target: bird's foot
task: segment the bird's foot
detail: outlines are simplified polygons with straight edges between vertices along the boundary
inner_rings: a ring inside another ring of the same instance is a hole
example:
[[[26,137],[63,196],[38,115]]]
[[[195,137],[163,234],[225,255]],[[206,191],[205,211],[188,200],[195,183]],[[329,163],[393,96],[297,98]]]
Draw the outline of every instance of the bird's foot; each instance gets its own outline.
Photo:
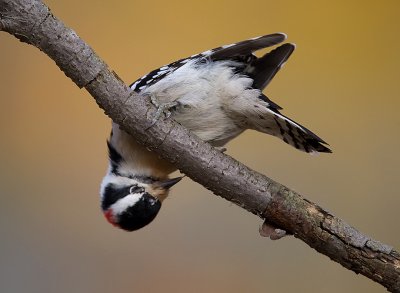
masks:
[[[227,150],[227,148],[223,147],[215,147],[216,149],[222,153],[225,153]]]
[[[265,220],[263,224],[260,226],[259,231],[260,235],[264,237],[268,237],[272,240],[277,240],[283,238],[284,236],[291,235],[284,230],[279,228],[278,228],[272,224]]]
[[[151,122],[151,126],[153,126],[160,118],[163,114],[165,115],[165,119],[168,119],[171,115],[172,114],[170,110],[178,105],[178,102],[175,101],[163,103],[159,102],[159,101],[155,95],[151,94],[144,94],[150,97],[151,102],[157,109],[157,110],[153,115]]]

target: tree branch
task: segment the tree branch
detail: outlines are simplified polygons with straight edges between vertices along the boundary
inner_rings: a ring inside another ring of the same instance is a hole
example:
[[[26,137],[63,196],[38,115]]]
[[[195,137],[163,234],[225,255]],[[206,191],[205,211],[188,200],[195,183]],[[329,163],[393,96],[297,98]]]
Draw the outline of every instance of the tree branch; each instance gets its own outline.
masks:
[[[145,146],[156,152],[163,158],[173,163],[184,173],[216,194],[226,199],[290,232],[313,248],[353,271],[362,274],[386,287],[389,291],[400,292],[400,255],[391,247],[372,239],[288,188],[252,170],[192,135],[184,128],[171,119],[158,121],[153,127],[149,118],[155,110],[148,100],[132,92],[107,66],[83,40],[52,15],[48,7],[38,0],[0,0],[0,29],[13,35],[22,41],[35,46],[52,58],[64,73],[74,81],[80,88],[84,87],[91,94],[110,117]]]

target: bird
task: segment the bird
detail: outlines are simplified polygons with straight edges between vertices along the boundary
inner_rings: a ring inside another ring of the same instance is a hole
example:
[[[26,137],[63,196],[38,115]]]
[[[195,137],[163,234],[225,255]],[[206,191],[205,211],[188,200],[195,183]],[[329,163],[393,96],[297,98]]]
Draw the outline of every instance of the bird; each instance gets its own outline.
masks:
[[[131,90],[149,99],[158,108],[153,120],[156,121],[162,116],[173,119],[185,127],[192,133],[213,146],[220,148],[247,129],[252,129],[277,137],[298,150],[308,153],[331,153],[327,143],[311,131],[281,113],[282,108],[266,96],[263,91],[286,62],[295,49],[295,45],[291,43],[280,44],[288,37],[283,33],[274,33],[215,48],[174,62],[152,71],[130,85]],[[101,184],[100,193],[102,210],[106,218],[112,225],[127,231],[133,231],[143,228],[155,219],[171,187],[178,183],[183,177],[169,178],[169,174],[177,170],[174,165],[160,158],[140,144],[117,124],[113,122],[110,136],[107,142],[108,149],[109,165]],[[257,50],[279,45],[259,58],[254,54]]]

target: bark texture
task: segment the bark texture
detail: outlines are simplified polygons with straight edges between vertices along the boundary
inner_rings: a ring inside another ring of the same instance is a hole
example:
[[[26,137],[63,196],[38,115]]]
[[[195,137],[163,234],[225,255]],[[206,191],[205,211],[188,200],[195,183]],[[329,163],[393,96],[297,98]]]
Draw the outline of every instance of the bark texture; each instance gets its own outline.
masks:
[[[50,12],[49,8],[39,0],[0,0],[0,30],[10,33],[20,40],[38,48],[52,58],[64,73],[81,88],[84,87],[96,100],[99,106],[104,109],[105,113],[132,135],[136,137],[138,141],[164,158],[172,162],[184,173],[213,192],[285,230],[290,232],[313,248],[356,273],[360,273],[384,286],[391,292],[400,292],[400,255],[391,247],[372,239],[288,188],[252,170],[230,157],[213,148],[188,132],[185,128],[170,119],[166,120],[161,119],[153,126],[148,118],[155,110],[148,100],[133,93],[118,77],[73,30],[68,28]]]

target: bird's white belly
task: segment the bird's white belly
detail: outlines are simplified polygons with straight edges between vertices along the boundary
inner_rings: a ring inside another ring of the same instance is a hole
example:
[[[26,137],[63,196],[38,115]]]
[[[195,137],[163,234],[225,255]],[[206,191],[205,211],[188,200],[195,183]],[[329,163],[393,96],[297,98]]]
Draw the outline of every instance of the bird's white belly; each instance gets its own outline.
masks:
[[[245,128],[237,123],[237,119],[229,111],[229,105],[236,100],[241,99],[257,98],[262,93],[258,90],[251,88],[252,83],[252,79],[245,76],[236,74],[233,70],[233,66],[237,62],[229,61],[220,61],[201,64],[196,64],[189,62],[162,80],[146,88],[143,92],[154,96],[161,104],[166,103],[177,102],[177,107],[172,110],[172,117],[178,122],[195,134],[203,140],[209,142],[215,146],[222,146],[230,140],[240,134]]]

